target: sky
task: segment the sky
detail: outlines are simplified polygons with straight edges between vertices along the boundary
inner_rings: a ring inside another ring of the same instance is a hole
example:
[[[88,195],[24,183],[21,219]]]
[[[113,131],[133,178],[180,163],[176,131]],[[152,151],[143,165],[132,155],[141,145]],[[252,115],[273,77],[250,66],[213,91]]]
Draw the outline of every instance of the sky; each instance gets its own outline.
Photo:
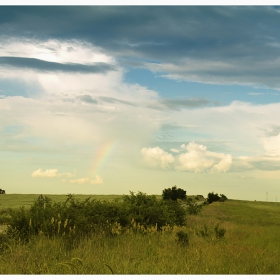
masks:
[[[0,187],[8,193],[69,194],[127,194],[140,191],[149,194],[161,194],[163,189],[175,186],[185,189],[188,195],[202,194],[206,197],[209,192],[224,194],[230,199],[274,201],[280,200],[280,32],[280,6],[102,6],[0,6]]]

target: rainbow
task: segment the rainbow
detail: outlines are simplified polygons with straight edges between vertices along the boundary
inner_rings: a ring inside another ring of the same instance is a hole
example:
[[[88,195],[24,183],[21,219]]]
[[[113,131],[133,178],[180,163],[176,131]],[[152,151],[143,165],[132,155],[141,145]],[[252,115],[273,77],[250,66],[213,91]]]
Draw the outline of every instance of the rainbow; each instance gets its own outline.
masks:
[[[117,141],[107,141],[109,142],[105,142],[97,151],[94,157],[94,161],[92,166],[90,170],[90,174],[93,175],[99,175],[98,172],[103,168],[109,157],[115,147],[117,143]]]

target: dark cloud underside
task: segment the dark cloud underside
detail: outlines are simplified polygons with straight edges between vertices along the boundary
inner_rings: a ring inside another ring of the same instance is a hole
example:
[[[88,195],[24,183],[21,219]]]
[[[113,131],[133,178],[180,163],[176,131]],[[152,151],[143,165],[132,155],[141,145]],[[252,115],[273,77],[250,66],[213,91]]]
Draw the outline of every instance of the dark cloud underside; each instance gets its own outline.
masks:
[[[39,6],[21,6],[13,7],[3,6],[0,11],[0,32],[1,36],[31,38],[37,40],[46,40],[50,39],[67,40],[76,39],[90,43],[103,49],[105,53],[116,57],[119,63],[125,67],[133,64],[137,67],[145,67],[146,61],[156,61],[159,65],[155,72],[171,73],[178,78],[206,83],[219,83],[260,84],[276,88],[280,87],[279,75],[280,71],[280,36],[279,29],[280,15],[278,7],[260,6],[144,6],[137,7],[129,6]],[[6,64],[21,67],[24,63],[35,69],[46,71],[60,71],[90,73],[105,72],[113,69],[112,65],[96,65],[92,66],[82,65],[45,63],[38,61],[22,62],[5,58]],[[170,69],[161,67],[163,64],[174,65]]]
[[[97,63],[93,65],[87,65],[72,63],[67,63],[63,64],[61,63],[51,62],[33,58],[15,57],[0,57],[0,66],[6,66],[14,68],[21,68],[30,69],[38,71],[49,72],[56,72],[79,73],[89,74],[100,73],[105,73],[109,71],[114,71],[115,67],[109,64],[103,63]]]
[[[119,103],[132,106],[136,106],[136,105],[130,102],[118,99],[111,97],[99,97],[100,100],[103,101],[110,103]]]
[[[94,104],[98,104],[97,100],[92,98],[90,95],[83,95],[76,98],[78,98],[78,99],[86,103]]]

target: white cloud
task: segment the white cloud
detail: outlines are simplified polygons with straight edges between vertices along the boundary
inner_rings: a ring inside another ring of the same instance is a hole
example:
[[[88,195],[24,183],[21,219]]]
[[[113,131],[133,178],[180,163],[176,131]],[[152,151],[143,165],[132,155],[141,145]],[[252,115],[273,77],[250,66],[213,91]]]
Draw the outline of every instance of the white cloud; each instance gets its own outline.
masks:
[[[78,179],[70,180],[69,183],[74,184],[84,184],[89,182],[91,180],[88,178],[80,178]]]
[[[65,177],[69,178],[74,177],[76,176],[74,172],[74,174],[68,173],[58,173],[58,169],[48,169],[45,171],[41,171],[43,170],[39,169],[35,171],[31,174],[31,177],[36,178],[50,178],[61,177]]]
[[[143,148],[141,151],[145,161],[151,166],[165,168],[173,168],[178,171],[185,171],[197,173],[211,173],[240,172],[244,172],[252,170],[275,171],[280,170],[280,155],[276,153],[265,154],[252,156],[240,156],[234,157],[229,154],[220,153],[208,151],[206,146],[198,144],[193,141],[187,145],[183,144],[182,143],[181,148],[187,149],[187,153],[180,153],[174,157],[159,147],[151,148]]]
[[[228,171],[231,165],[232,161],[232,155],[226,155],[222,153],[217,153],[208,151],[206,146],[198,144],[194,142],[190,142],[187,146],[184,144],[180,146],[185,149],[189,152],[182,154],[180,154],[179,159],[180,165],[176,166],[176,169],[180,171],[199,172],[208,172],[213,171],[224,172]]]
[[[34,58],[51,62],[66,63],[70,62],[73,63],[84,63],[86,64],[98,62],[110,63],[114,63],[116,61],[113,57],[106,55],[102,53],[101,49],[83,41],[75,40],[62,41],[60,40],[51,40],[43,41],[31,39],[12,39],[8,40],[4,37],[0,37],[1,46],[0,51],[0,56],[8,56]]]
[[[57,169],[49,169],[45,171],[43,171],[40,169],[39,169],[35,171],[31,174],[31,177],[36,178],[52,178],[57,177],[59,176],[58,171]]]
[[[141,151],[145,161],[152,166],[156,167],[158,166],[163,168],[170,167],[170,163],[174,163],[176,170],[181,171],[186,171],[198,173],[201,172],[226,172],[230,169],[233,159],[231,155],[222,153],[217,153],[208,151],[206,146],[197,144],[193,141],[187,145],[183,144],[182,143],[181,148],[187,149],[187,153],[182,153],[178,155],[175,164],[175,158],[170,154],[158,147],[152,148],[143,148]]]
[[[263,139],[263,144],[267,154],[276,156],[280,156],[280,132],[279,134],[275,136],[271,136],[265,137]]]
[[[138,145],[150,138],[151,132],[160,127],[160,119],[165,113],[149,108],[145,104],[150,100],[157,100],[158,96],[156,92],[136,84],[128,84],[123,82],[124,70],[119,67],[113,72],[94,74],[47,73],[30,70],[0,68],[1,79],[25,82],[31,90],[35,84],[37,92],[28,98],[20,96],[11,96],[0,100],[0,109],[1,113],[0,124],[0,129],[8,125],[19,125],[23,127],[22,140],[39,137],[44,140],[51,148],[70,147],[81,145],[87,145],[94,147],[104,142],[104,139],[117,140],[121,139],[124,146],[128,143],[134,143]],[[0,56],[9,56],[30,57],[64,63],[87,63],[102,62],[115,64],[116,62],[111,56],[104,53],[101,49],[89,44],[77,41],[50,41],[42,42],[30,40],[26,42],[16,40],[6,43],[0,47]],[[83,102],[82,95],[97,102]]]
[[[93,184],[91,185],[99,184],[103,184],[103,180],[100,175],[96,175],[95,180],[91,180],[88,178],[82,178],[71,180],[70,179],[69,183],[74,184]]]
[[[100,175],[96,175],[95,180],[91,180],[90,183],[90,184],[94,185],[97,184],[103,184],[103,180]]]
[[[179,153],[179,151],[180,150],[176,149],[171,148],[170,150],[175,153]]]
[[[213,166],[213,167],[212,171],[225,172],[227,172],[230,168],[232,164],[233,158],[231,155],[225,155],[225,156],[220,162]]]
[[[159,147],[155,147],[153,148],[143,148],[141,151],[145,161],[150,165],[156,167],[158,166],[162,168],[166,168],[167,167],[174,162],[175,159],[174,159],[173,155],[166,152],[160,148]]]

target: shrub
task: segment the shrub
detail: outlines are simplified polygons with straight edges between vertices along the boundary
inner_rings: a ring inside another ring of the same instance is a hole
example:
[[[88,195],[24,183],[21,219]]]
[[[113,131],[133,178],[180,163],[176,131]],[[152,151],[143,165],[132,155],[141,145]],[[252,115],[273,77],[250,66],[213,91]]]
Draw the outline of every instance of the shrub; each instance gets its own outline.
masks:
[[[227,198],[224,194],[221,194],[219,197],[218,193],[214,194],[214,192],[210,193],[208,193],[208,196],[207,201],[210,205],[213,202],[220,201],[218,202],[223,202],[228,199]]]
[[[179,187],[178,189],[176,185],[171,188],[165,189],[164,189],[162,194],[162,198],[165,200],[170,200],[177,201],[177,199],[181,199],[185,200],[186,198],[186,191],[180,188]]]
[[[204,237],[208,237],[210,235],[210,231],[208,226],[205,224],[204,225],[203,229],[202,229],[199,231],[200,235]]]
[[[224,194],[220,194],[220,200],[218,201],[223,202],[227,200],[227,198]]]
[[[221,238],[224,237],[225,233],[226,233],[226,229],[222,228],[219,228],[219,224],[217,224],[214,228],[215,234],[217,238]]]
[[[193,215],[197,215],[201,212],[202,208],[202,207],[201,203],[199,206],[196,202],[188,201],[187,204],[188,208],[187,206],[187,210],[188,214]]]
[[[35,201],[29,210],[23,207],[17,210],[11,211],[11,221],[8,230],[9,236],[20,239],[27,242],[31,236],[42,234],[49,237],[58,236],[62,236],[69,239],[70,243],[76,238],[84,236],[88,236],[92,233],[107,233],[113,236],[117,226],[117,231],[128,227],[132,227],[131,221],[146,228],[152,226],[156,226],[159,231],[163,226],[168,225],[172,226],[177,225],[183,225],[185,222],[186,211],[178,203],[171,201],[157,200],[155,196],[145,194],[140,192],[136,195],[132,191],[129,196],[124,196],[122,202],[116,201],[111,202],[96,200],[91,200],[90,197],[82,201],[75,199],[72,195],[68,195],[65,202],[55,203],[47,197]]]
[[[189,243],[189,237],[187,233],[181,230],[176,233],[177,242],[181,244],[188,245]]]
[[[152,225],[150,226],[154,226],[157,224],[158,229],[168,224],[172,226],[176,224],[177,225],[183,225],[185,221],[186,212],[179,204],[174,201],[163,201],[165,200],[158,201],[155,196],[151,195],[147,195],[141,192],[135,195],[132,191],[129,196],[124,196],[123,201],[124,205],[122,206],[126,208],[131,221],[133,218],[137,224],[138,223],[146,227]]]

